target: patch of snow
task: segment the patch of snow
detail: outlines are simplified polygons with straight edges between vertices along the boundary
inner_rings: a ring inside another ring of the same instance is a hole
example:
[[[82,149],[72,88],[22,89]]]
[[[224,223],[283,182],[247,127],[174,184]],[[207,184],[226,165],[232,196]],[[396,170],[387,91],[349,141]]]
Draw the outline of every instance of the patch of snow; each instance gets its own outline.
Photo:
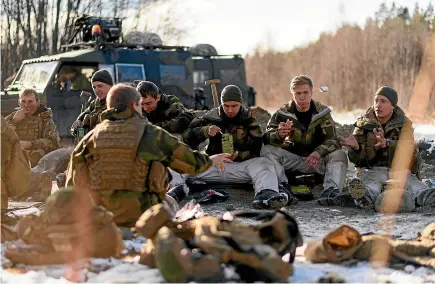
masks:
[[[132,282],[130,283],[139,282],[148,282],[152,283],[165,282],[158,269],[151,269],[144,265],[136,263],[123,264],[119,265],[92,277],[88,278],[87,282],[94,283],[106,283],[110,282],[113,283]]]
[[[394,283],[422,283],[433,282],[435,279],[435,271],[427,268],[420,268],[408,273],[405,271],[395,270],[388,268],[378,268],[373,266],[367,262],[362,262],[352,267],[347,267],[339,265],[329,264],[313,264],[310,262],[295,262],[294,267],[294,272],[293,276],[289,278],[290,282],[295,283],[303,283],[314,282],[320,277],[326,275],[326,273],[331,272],[343,278],[347,283],[351,282],[366,283],[378,283],[386,281],[390,281]]]

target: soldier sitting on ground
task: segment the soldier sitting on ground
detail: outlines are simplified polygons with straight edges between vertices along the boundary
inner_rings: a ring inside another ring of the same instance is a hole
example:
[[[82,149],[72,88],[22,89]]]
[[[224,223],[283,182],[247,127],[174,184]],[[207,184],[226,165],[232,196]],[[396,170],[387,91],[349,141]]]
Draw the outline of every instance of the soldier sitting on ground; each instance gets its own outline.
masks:
[[[60,148],[60,141],[59,134],[52,118],[52,113],[51,109],[44,106],[40,101],[37,92],[33,89],[24,89],[19,96],[19,110],[12,113],[6,117],[6,121],[15,126],[15,130],[20,140],[21,147],[27,152],[32,167],[36,165],[41,158],[46,154],[59,148]]]
[[[110,88],[114,85],[113,78],[107,70],[100,70],[95,72],[91,80],[93,88],[97,98],[91,102],[86,110],[79,115],[77,119],[73,124],[71,128],[71,133],[73,136],[77,136],[77,126],[83,126],[87,132],[93,129],[100,121],[99,117],[102,112],[106,109],[106,98]]]
[[[150,122],[157,126],[159,126],[172,134],[177,134],[181,135],[188,127],[190,123],[194,118],[195,116],[193,112],[185,108],[181,101],[176,96],[163,94],[159,88],[153,83],[149,81],[140,81],[136,88],[142,96],[141,104],[145,115]]]
[[[8,197],[17,198],[22,197],[26,191],[28,187],[30,175],[30,164],[24,151],[21,147],[18,135],[14,131],[14,127],[7,123],[3,116],[1,116],[1,209],[2,215],[7,211],[8,205]]]
[[[223,161],[228,161],[230,155],[218,155],[210,157],[197,151],[193,151],[186,145],[164,130],[151,124],[143,117],[140,102],[141,96],[134,88],[123,84],[119,84],[111,88],[107,97],[107,110],[101,113],[101,122],[81,140],[73,152],[69,163],[66,185],[74,185],[75,190],[89,191],[98,205],[102,205],[114,214],[114,220],[117,225],[130,226],[139,218],[144,211],[153,205],[160,203],[166,198],[166,191],[168,184],[168,177],[167,166],[181,173],[195,174],[203,172],[215,164],[223,164]]]
[[[312,99],[313,91],[313,81],[304,74],[293,78],[290,84],[290,90],[293,98],[272,116],[268,123],[265,138],[265,144],[260,155],[266,157],[274,164],[280,182],[284,187],[289,189],[288,180],[284,171],[307,173],[316,173],[324,176],[323,192],[318,199],[319,205],[344,205],[347,199],[346,195],[342,193],[348,162],[345,152],[341,150],[336,137],[336,132],[329,108]]]
[[[353,134],[346,138],[342,139],[342,145],[349,147],[348,157],[359,169],[358,178],[349,181],[349,191],[361,206],[376,207],[377,211],[386,195],[383,192],[383,184],[392,176],[391,170],[393,163],[399,166],[396,170],[410,172],[407,178],[407,185],[403,197],[401,211],[412,211],[416,204],[421,206],[435,204],[435,191],[419,180],[414,174],[418,174],[420,161],[419,152],[415,147],[412,123],[406,116],[402,109],[397,105],[398,99],[397,93],[392,87],[383,86],[375,93],[373,105],[357,120]],[[400,160],[399,153],[404,153],[413,149],[412,160],[407,163],[402,161],[398,164],[394,159]]]
[[[259,157],[262,145],[262,132],[256,120],[242,105],[242,92],[236,85],[228,85],[223,90],[221,94],[221,99],[222,105],[209,111],[201,118],[197,118],[193,120],[188,129],[183,135],[185,141],[193,148],[197,148],[199,144],[209,138],[209,144],[206,151],[209,154],[228,153],[232,155],[233,162],[226,165],[223,171],[217,167],[213,167],[201,174],[188,177],[189,180],[195,181],[226,183],[253,183],[255,192],[253,207],[257,209],[272,208],[279,208],[287,205],[289,198],[288,194],[279,190],[277,176],[271,161],[265,158]]]

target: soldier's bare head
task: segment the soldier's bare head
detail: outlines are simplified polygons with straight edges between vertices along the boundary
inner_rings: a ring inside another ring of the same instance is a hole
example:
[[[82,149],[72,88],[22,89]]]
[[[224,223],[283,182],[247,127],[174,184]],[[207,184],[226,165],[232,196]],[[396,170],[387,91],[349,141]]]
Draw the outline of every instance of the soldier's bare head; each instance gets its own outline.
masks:
[[[140,82],[139,82],[136,88],[137,90],[140,94],[142,98],[141,100],[141,104],[144,111],[148,113],[154,111],[157,107],[158,101],[160,100],[161,96],[161,92],[159,88],[153,83],[149,81],[142,81]]]
[[[296,108],[301,112],[305,112],[309,110],[311,105],[312,94],[313,88],[313,84],[312,79],[305,75],[298,75],[291,80],[290,86],[290,90],[293,96],[293,99],[296,105]]]
[[[117,84],[112,87],[109,92],[107,96],[107,108],[113,109],[117,109],[119,111],[124,111],[130,108],[141,114],[141,110],[140,101],[141,97],[135,88],[124,84]]]
[[[20,107],[24,112],[25,114],[29,116],[34,114],[37,110],[40,103],[39,97],[35,89],[24,89],[20,94],[18,102]]]

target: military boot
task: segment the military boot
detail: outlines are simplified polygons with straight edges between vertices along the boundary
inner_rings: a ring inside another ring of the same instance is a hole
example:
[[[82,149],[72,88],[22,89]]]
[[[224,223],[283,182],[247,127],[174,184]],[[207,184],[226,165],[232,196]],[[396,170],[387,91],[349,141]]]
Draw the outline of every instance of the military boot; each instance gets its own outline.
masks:
[[[364,184],[359,178],[355,177],[348,180],[348,189],[349,193],[353,199],[356,206],[360,208],[372,208],[374,205],[367,193],[366,188]]]
[[[184,200],[184,199],[189,191],[187,187],[185,184],[179,184],[168,190],[167,195],[168,195],[175,199],[178,203]],[[187,188],[187,190],[185,189]]]
[[[286,193],[278,192],[269,189],[265,189],[260,191],[255,195],[252,205],[255,209],[277,209],[286,206],[288,202],[289,198],[287,194]]]
[[[351,199],[350,195],[347,194],[342,192],[336,187],[329,187],[323,191],[321,195],[316,202],[320,205],[327,206],[338,206],[342,207],[349,203],[350,199]]]

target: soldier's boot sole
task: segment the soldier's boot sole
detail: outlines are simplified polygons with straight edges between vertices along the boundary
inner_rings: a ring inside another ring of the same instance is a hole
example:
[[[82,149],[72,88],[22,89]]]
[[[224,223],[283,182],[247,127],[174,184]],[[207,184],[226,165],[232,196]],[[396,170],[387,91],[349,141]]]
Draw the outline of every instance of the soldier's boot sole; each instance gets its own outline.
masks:
[[[351,196],[356,200],[357,200],[361,199],[365,197],[366,191],[364,183],[358,178],[354,178],[350,180],[348,184],[348,190]]]
[[[372,206],[372,202],[367,198],[366,192],[366,188],[363,182],[358,178],[352,178],[348,183],[348,189],[349,193],[357,206],[363,208],[367,208]]]
[[[190,256],[184,258],[181,253],[183,249],[187,249],[183,241],[175,236],[171,230],[167,227],[162,227],[157,233],[153,241],[155,248],[155,262],[165,280],[172,283],[186,283],[189,279],[189,273],[188,268],[191,263]]]
[[[288,202],[288,199],[286,195],[282,194],[278,194],[266,200],[255,200],[252,204],[253,208],[256,209],[278,209],[286,206]]]

